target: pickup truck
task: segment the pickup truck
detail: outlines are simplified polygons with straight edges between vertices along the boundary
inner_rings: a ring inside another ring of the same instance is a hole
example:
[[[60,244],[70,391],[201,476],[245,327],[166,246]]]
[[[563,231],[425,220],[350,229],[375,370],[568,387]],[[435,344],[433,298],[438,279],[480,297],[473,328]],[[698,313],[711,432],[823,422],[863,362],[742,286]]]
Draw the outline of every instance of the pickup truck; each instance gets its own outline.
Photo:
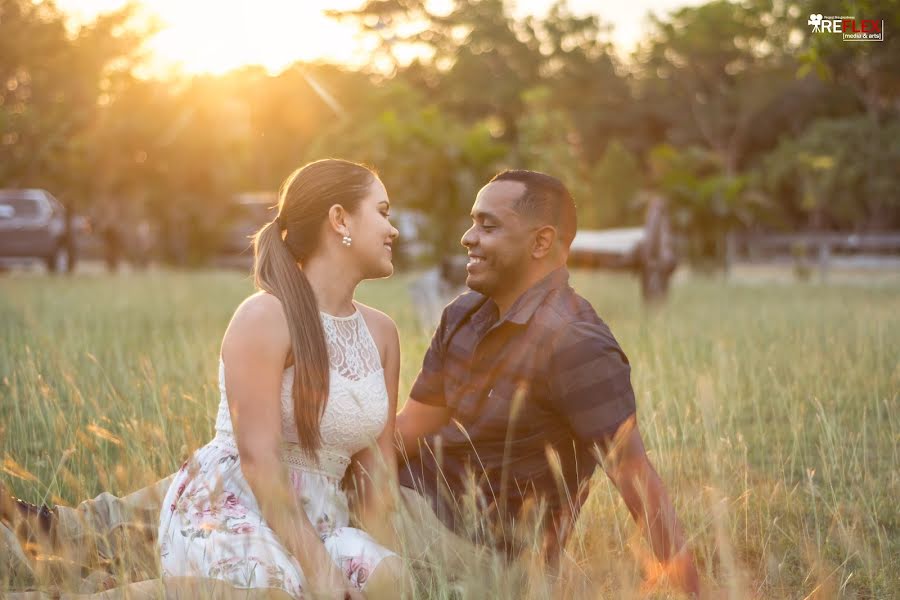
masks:
[[[70,219],[64,206],[47,191],[40,189],[0,189],[0,266],[7,266],[14,263],[39,261],[45,264],[48,270],[55,273],[66,273],[73,270],[75,263],[75,246],[71,234]]]

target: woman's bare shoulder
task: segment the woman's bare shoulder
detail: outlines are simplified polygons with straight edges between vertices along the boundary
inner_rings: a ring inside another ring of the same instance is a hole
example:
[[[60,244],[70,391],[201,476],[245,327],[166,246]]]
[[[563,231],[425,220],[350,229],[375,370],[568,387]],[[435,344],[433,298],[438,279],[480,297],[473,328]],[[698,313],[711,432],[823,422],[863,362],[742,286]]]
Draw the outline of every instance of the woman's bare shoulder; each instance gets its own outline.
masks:
[[[366,320],[370,327],[374,326],[383,332],[395,332],[397,328],[396,324],[390,316],[382,311],[357,301],[354,301]]]
[[[277,347],[290,348],[290,339],[285,312],[280,300],[271,294],[262,291],[254,294],[245,299],[236,309],[226,332],[223,342],[223,346],[231,342],[237,342],[244,344],[250,342],[273,344]]]
[[[399,336],[396,324],[390,316],[379,310],[357,301],[355,303],[365,319],[368,326],[379,347],[387,347],[395,344],[399,344]]]

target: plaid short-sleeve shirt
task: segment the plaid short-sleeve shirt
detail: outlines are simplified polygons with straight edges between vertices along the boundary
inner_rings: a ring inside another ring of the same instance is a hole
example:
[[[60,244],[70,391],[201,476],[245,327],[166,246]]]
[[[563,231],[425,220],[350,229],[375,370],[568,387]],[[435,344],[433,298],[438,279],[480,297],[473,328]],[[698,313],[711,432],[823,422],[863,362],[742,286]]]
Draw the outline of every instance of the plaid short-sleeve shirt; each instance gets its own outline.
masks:
[[[482,509],[516,516],[529,497],[546,502],[552,516],[580,505],[582,486],[597,466],[592,449],[595,442],[610,436],[636,411],[629,362],[605,323],[600,319],[590,304],[568,285],[569,272],[562,266],[524,293],[501,320],[495,302],[477,292],[466,292],[446,307],[409,396],[413,401],[452,408],[452,421],[427,440],[431,450],[424,450],[408,465],[400,465],[401,484],[415,488],[431,499],[438,515],[453,528],[458,511],[451,505],[475,482],[486,505]],[[566,499],[563,495],[548,458],[547,447],[554,449],[560,460]]]

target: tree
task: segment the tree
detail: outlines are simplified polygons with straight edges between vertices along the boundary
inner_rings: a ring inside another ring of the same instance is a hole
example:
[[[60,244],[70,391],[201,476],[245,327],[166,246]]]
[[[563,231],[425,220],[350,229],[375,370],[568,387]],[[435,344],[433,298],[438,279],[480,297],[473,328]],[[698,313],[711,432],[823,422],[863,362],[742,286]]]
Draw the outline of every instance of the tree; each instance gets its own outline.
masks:
[[[639,54],[642,64],[640,84],[642,96],[666,122],[667,141],[681,146],[700,145],[717,154],[725,172],[734,177],[746,164],[748,139],[761,127],[765,127],[767,110],[788,90],[784,84],[792,78],[796,68],[793,60],[792,21],[786,18],[784,6],[755,1],[738,4],[722,0],[715,0],[702,5],[682,8],[672,13],[666,21],[654,17],[655,32]]]
[[[287,175],[299,166],[301,158],[307,154],[310,146],[323,130],[323,124],[354,118],[364,120],[371,105],[370,100],[375,87],[365,74],[347,70],[336,65],[296,63],[278,74],[270,76],[260,68],[246,68],[226,76],[229,97],[240,98],[246,120],[246,137],[243,141],[241,155],[244,162],[239,170],[241,189],[276,189]]]
[[[337,155],[376,166],[396,209],[417,209],[427,216],[428,226],[425,233],[429,236],[437,257],[458,253],[460,249],[459,240],[467,225],[469,212],[477,190],[493,175],[508,152],[507,146],[494,138],[485,122],[468,125],[456,120],[433,105],[422,106],[420,94],[403,84],[381,91],[385,98],[372,100],[374,105],[384,107],[375,118],[353,118],[337,124],[325,132],[309,150],[308,159]]]
[[[642,186],[642,175],[639,163],[632,153],[618,140],[612,140],[602,158],[593,169],[591,179],[597,200],[594,210],[590,213],[591,218],[580,218],[580,222],[584,222],[585,227],[597,229],[619,227],[638,224],[641,220],[640,214],[635,205],[638,198],[638,193]]]
[[[579,228],[588,229],[623,226],[634,218],[631,206],[640,183],[640,167],[635,157],[619,142],[612,142],[600,163],[594,165],[585,157],[581,142],[568,111],[555,107],[553,91],[547,86],[540,86],[524,93],[525,114],[520,121],[519,149],[512,158],[517,166],[551,174],[563,181],[575,199]]]
[[[365,37],[374,40],[374,47],[371,65],[377,72],[393,76],[406,66],[398,54],[402,52],[411,53],[424,53],[430,57],[431,34],[429,28],[431,24],[431,17],[424,0],[366,0],[359,8],[348,10],[326,10],[326,15],[339,20],[349,20],[356,24]]]
[[[553,108],[567,113],[572,128],[571,137],[577,141],[580,153],[586,163],[593,164],[603,155],[610,140],[617,137],[623,139],[633,136],[639,122],[639,114],[635,109],[628,77],[619,73],[622,68],[615,56],[612,45],[608,39],[609,27],[603,25],[596,15],[574,16],[564,0],[555,3],[543,19],[529,17],[526,21],[542,56],[540,70],[541,84],[554,90],[549,102]]]
[[[332,13],[339,17],[352,19],[379,41],[379,47],[399,43],[415,45],[420,51],[419,58],[406,73],[407,79],[420,85],[431,101],[469,122],[485,119],[495,119],[495,128],[507,142],[516,143],[518,119],[523,111],[521,93],[540,81],[539,73],[542,60],[534,34],[527,22],[518,22],[511,18],[506,0],[455,0],[448,14],[436,14],[428,11],[422,2],[413,1],[371,0],[358,10]],[[417,23],[416,32],[403,36],[398,30]]]
[[[848,118],[818,121],[797,139],[786,139],[766,157],[762,171],[764,188],[776,199],[788,225],[816,230],[829,229],[867,231],[891,230],[900,227],[900,203],[896,191],[900,186],[900,147],[896,142],[900,133],[900,118],[882,124],[867,114]]]
[[[682,150],[670,145],[663,144],[654,148],[649,157],[652,184],[668,200],[674,228],[687,236],[689,258],[695,262],[720,262],[725,256],[725,236],[728,231],[749,225],[757,219],[760,212],[766,209],[766,200],[755,189],[751,174],[732,175],[724,171],[718,155],[700,147],[692,147]]]
[[[799,55],[802,64],[800,73],[814,72],[827,81],[833,81],[854,95],[864,111],[876,120],[889,119],[900,115],[900,78],[896,77],[900,69],[900,39],[893,33],[900,30],[900,0],[826,2],[822,0],[793,3],[792,12],[802,18],[804,23],[809,14],[849,15],[859,19],[874,19],[884,21],[885,41],[872,43],[845,43],[839,35],[807,33]]]
[[[132,68],[143,33],[128,26],[132,7],[104,15],[68,34],[63,14],[50,2],[35,3],[24,0],[0,0],[0,111],[0,176],[6,185],[50,187],[66,203],[70,205],[89,194],[83,151],[89,142],[86,137],[96,117],[100,104],[109,99],[110,89],[116,80]]]

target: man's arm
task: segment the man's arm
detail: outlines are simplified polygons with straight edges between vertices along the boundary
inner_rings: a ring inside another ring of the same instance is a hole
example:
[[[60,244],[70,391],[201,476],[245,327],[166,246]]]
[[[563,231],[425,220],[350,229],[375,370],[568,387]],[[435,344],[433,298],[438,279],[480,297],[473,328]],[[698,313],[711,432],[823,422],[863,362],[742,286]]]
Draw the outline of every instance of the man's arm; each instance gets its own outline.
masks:
[[[636,422],[636,404],[630,380],[630,363],[605,323],[597,322],[572,323],[560,330],[551,350],[550,380],[557,407],[566,418],[575,436],[586,443],[597,442],[600,447],[600,461],[618,489],[635,520],[648,537],[656,557],[673,582],[688,594],[698,594],[698,578],[673,507],[663,484],[648,459]]]
[[[452,304],[444,309],[440,322],[433,335],[423,360],[422,366],[413,384],[408,397],[396,419],[396,428],[401,462],[408,462],[419,454],[419,440],[425,436],[435,432],[448,422],[453,410],[448,408],[444,393],[443,379],[444,373],[444,342],[443,333],[446,328],[448,311]]]
[[[663,483],[648,458],[633,415],[623,425],[611,441],[601,445],[601,461],[607,473],[619,491],[633,518],[648,538],[654,554],[671,582],[687,594],[697,597],[700,592],[699,577],[674,508]]]
[[[444,406],[431,405],[409,398],[397,416],[396,428],[399,439],[401,460],[410,460],[419,454],[419,440],[427,435],[436,431],[449,422],[452,410]]]

